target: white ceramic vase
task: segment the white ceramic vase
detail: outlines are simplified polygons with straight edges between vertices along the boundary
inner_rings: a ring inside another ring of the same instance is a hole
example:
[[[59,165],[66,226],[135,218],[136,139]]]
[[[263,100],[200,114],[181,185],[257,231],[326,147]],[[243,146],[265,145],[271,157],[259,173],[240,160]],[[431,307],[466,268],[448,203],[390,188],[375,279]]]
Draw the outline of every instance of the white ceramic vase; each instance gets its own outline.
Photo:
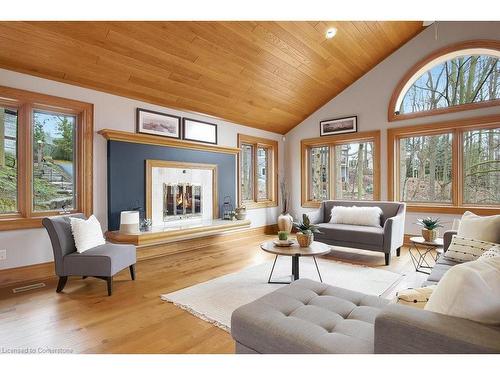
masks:
[[[280,214],[278,218],[277,223],[279,231],[284,231],[290,233],[291,233],[292,228],[293,224],[293,219],[291,215],[287,213],[285,214]]]

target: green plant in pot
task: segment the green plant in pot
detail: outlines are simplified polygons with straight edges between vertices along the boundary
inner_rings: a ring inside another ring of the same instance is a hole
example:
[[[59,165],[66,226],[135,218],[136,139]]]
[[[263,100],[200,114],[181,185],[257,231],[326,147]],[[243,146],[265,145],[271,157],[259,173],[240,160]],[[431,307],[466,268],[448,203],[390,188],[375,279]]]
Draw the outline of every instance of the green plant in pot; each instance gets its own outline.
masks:
[[[279,231],[278,234],[278,238],[280,241],[284,241],[288,240],[288,235],[290,234],[286,231]]]
[[[425,240],[429,242],[433,242],[437,239],[438,235],[438,228],[443,227],[440,222],[439,218],[426,217],[428,218],[423,218],[417,219],[417,225],[422,226],[422,236]]]
[[[297,241],[300,247],[306,247],[310,246],[314,239],[314,233],[321,233],[316,225],[311,224],[310,220],[307,214],[303,214],[302,218],[302,222],[294,222],[293,225],[297,232]]]

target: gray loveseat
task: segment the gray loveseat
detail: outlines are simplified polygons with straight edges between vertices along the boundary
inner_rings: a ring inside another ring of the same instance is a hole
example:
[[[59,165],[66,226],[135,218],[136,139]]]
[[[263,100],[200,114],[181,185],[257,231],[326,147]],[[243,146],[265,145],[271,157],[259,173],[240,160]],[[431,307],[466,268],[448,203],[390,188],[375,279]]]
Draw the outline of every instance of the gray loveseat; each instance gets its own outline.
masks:
[[[400,255],[400,248],[403,244],[404,240],[404,228],[406,207],[405,203],[380,201],[342,201],[331,200],[322,202],[320,208],[316,211],[308,214],[312,222],[318,225],[321,234],[315,234],[315,240],[334,246],[339,246],[380,252],[384,253],[385,259],[385,264],[389,266],[391,254]],[[358,225],[336,224],[329,223],[331,216],[331,211],[334,206],[380,207],[382,211],[381,222],[381,227],[362,226]]]
[[[306,279],[300,279],[234,311],[231,321],[231,333],[236,345],[236,353],[330,353],[431,354],[450,353],[500,353],[500,327],[482,324],[468,320],[444,315],[399,304],[389,304],[388,300],[336,287]],[[432,284],[437,282],[448,268],[453,267],[442,256],[426,282]],[[448,231],[444,236],[446,250],[454,232]]]

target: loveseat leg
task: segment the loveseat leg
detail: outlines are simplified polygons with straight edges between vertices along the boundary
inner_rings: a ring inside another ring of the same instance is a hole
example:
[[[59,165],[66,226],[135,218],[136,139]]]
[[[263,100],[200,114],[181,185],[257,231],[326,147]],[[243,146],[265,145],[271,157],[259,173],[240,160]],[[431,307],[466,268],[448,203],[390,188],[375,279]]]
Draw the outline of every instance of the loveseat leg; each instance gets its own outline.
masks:
[[[59,276],[58,286],[57,284],[56,292],[59,293],[63,290],[66,284],[68,277],[66,276],[61,276],[60,278]]]
[[[401,251],[401,247],[399,247],[398,249],[397,247],[396,253],[397,257],[400,257]]]
[[[387,267],[390,263],[390,258],[391,254],[389,253],[384,253],[385,259],[385,264]]]
[[[111,296],[112,294],[112,277],[106,277],[107,284],[108,296]]]
[[[133,280],[135,280],[135,264],[131,265],[129,267],[131,278]]]

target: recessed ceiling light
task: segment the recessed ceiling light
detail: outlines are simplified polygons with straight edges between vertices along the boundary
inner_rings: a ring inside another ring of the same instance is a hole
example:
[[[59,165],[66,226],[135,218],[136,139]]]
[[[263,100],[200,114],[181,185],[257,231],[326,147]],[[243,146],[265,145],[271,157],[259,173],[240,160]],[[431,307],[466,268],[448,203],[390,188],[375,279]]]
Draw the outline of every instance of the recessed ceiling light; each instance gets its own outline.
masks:
[[[327,30],[325,35],[327,39],[331,39],[336,35],[337,31],[338,30],[334,27],[332,27]]]

